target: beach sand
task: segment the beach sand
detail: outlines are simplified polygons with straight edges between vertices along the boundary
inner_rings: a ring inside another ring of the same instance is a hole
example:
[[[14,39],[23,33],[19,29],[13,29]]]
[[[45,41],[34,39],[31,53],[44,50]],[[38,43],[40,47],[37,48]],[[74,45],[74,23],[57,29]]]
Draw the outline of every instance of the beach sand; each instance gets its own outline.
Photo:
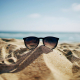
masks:
[[[38,47],[32,51],[31,51],[25,47],[23,40],[15,39],[4,39],[0,38],[0,80],[80,80],[80,43],[59,43],[57,47],[55,49],[51,50],[47,47],[43,46],[41,42]]]

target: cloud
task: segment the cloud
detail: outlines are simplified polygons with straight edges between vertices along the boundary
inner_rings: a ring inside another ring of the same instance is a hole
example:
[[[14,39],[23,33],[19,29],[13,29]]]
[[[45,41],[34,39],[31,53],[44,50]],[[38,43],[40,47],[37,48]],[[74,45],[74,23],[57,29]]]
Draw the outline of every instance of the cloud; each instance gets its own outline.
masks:
[[[73,20],[67,17],[58,17],[52,16],[48,15],[50,16],[46,15],[42,15],[42,17],[37,19],[31,20],[31,19],[27,21],[30,21],[26,23],[28,24],[24,23],[25,25],[23,26],[27,27],[26,26],[29,28],[25,28],[30,31],[30,30],[33,31],[80,31],[80,23],[75,20]]]
[[[67,17],[59,17],[48,15],[50,16],[46,15],[41,15],[41,18],[33,19],[35,18],[32,19],[23,17],[22,19],[19,19],[14,22],[14,25],[12,20],[11,23],[10,21],[11,25],[6,21],[6,23],[1,25],[6,26],[7,25],[7,27],[3,28],[5,27],[2,27],[2,30],[12,30],[17,31],[15,30],[24,31],[55,31],[53,32],[58,31],[77,31],[75,32],[79,31],[80,33],[80,22],[75,19],[76,20],[73,20]],[[8,26],[9,25],[9,28]]]
[[[71,10],[69,9],[60,9],[64,12],[67,12]]]
[[[28,15],[28,17],[33,18],[37,18],[41,17],[41,15],[37,13],[33,13],[33,14]]]
[[[80,11],[80,4],[76,3],[73,3],[69,8],[65,9],[66,8],[60,9],[64,12],[75,11]]]
[[[72,5],[72,9],[75,11],[80,11],[80,4],[75,3],[73,4]]]

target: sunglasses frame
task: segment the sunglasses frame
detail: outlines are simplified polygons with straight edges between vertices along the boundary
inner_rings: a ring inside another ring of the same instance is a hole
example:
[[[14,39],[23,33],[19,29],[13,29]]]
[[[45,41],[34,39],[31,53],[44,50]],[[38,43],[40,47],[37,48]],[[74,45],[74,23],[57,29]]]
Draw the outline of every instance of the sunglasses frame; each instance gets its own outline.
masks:
[[[31,50],[33,49],[29,49],[26,44],[25,41],[26,38],[34,37],[34,38],[38,39],[38,43],[36,47],[35,48],[39,45],[40,39],[42,39],[43,44],[45,47],[44,40],[45,38],[50,37],[58,39],[57,40],[57,42],[54,48],[51,49],[57,48],[56,47],[58,43],[59,38],[51,36],[41,37],[29,36],[27,37],[25,37],[23,38],[25,46],[30,50]],[[47,46],[46,45],[46,47],[47,47]],[[48,46],[48,48],[49,48],[49,47]]]

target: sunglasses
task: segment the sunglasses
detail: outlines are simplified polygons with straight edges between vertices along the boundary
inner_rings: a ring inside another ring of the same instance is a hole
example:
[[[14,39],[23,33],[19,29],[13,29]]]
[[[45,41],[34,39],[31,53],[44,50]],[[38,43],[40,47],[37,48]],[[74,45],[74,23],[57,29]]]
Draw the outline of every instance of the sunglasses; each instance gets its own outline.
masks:
[[[34,36],[31,36],[23,38],[25,46],[29,49],[31,50],[36,48],[38,46],[40,39],[42,39],[44,46],[49,47],[47,48],[53,49],[57,46],[59,38],[50,36],[42,38],[42,37],[39,38]]]

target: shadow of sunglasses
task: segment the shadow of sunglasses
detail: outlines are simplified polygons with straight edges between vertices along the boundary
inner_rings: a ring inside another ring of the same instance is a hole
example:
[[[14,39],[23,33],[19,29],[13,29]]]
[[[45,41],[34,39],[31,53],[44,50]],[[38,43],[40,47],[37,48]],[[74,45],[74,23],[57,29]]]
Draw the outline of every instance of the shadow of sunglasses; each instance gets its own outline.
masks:
[[[51,49],[53,49],[57,46],[59,38],[50,36],[44,37],[45,38],[40,37],[40,38],[34,36],[31,36],[23,38],[25,46],[29,49],[31,50],[36,48],[38,45],[41,38],[43,42],[43,45]]]

